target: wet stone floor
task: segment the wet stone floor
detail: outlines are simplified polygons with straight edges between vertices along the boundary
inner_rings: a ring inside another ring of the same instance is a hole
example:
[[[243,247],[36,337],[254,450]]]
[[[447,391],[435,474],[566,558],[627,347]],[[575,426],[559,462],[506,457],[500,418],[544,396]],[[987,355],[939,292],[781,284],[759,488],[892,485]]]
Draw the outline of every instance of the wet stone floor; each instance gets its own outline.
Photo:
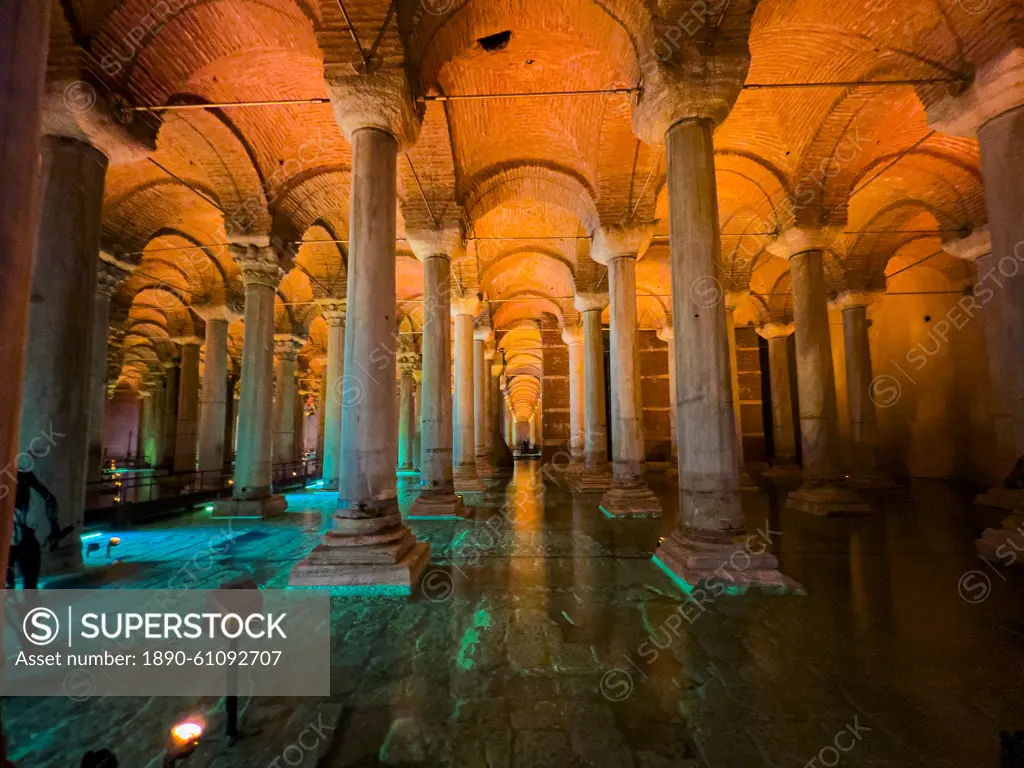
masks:
[[[544,482],[539,462],[525,462],[510,476],[489,480],[487,493],[465,497],[478,508],[473,521],[414,521],[413,532],[432,546],[431,566],[412,596],[332,596],[332,695],[328,698],[255,698],[241,703],[243,739],[231,747],[220,735],[224,704],[221,700],[20,698],[3,701],[3,720],[15,765],[33,768],[76,766],[84,750],[113,747],[123,768],[157,768],[168,727],[183,715],[201,712],[209,719],[208,737],[187,763],[196,766],[441,766],[511,768],[596,766],[722,768],[830,766],[976,768],[999,765],[999,730],[1024,730],[1024,630],[1021,571],[982,563],[973,553],[973,537],[1000,514],[975,508],[945,483],[922,481],[875,497],[875,514],[859,519],[818,519],[781,506],[786,487],[744,493],[749,530],[767,530],[784,573],[802,584],[807,594],[722,596],[697,609],[650,559],[660,537],[671,530],[676,502],[674,486],[652,471],[652,486],[666,508],[661,520],[607,520],[598,509],[599,494],[571,495],[553,472]],[[164,588],[170,583],[209,588],[246,573],[266,587],[285,587],[290,567],[316,544],[334,503],[327,493],[290,494],[290,511],[281,521],[225,523],[202,513],[123,532],[116,565],[90,564],[83,573],[48,583],[48,588]],[[402,509],[414,499],[417,476],[401,474]]]

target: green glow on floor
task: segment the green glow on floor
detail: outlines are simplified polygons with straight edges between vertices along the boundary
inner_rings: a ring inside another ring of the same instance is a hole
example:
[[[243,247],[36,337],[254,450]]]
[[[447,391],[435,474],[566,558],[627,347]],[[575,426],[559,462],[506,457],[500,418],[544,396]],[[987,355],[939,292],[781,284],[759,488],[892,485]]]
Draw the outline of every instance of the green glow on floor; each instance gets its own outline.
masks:
[[[386,596],[407,597],[412,593],[410,587],[402,585],[333,585],[329,586],[299,585],[289,585],[286,589],[308,589],[329,590],[331,596],[346,597],[371,596]]]
[[[472,657],[474,650],[480,639],[480,629],[485,629],[491,627],[491,620],[488,610],[480,609],[474,614],[472,626],[468,628],[463,635],[457,659],[458,666],[462,669],[468,671],[474,667],[475,663]]]
[[[422,520],[425,521],[456,521],[465,520],[465,518],[454,515],[410,515],[405,519],[409,522]]]
[[[662,571],[666,573],[669,577],[685,594],[689,595],[693,592],[694,586],[689,584],[683,580],[663,563],[659,559],[656,555],[651,559]]]

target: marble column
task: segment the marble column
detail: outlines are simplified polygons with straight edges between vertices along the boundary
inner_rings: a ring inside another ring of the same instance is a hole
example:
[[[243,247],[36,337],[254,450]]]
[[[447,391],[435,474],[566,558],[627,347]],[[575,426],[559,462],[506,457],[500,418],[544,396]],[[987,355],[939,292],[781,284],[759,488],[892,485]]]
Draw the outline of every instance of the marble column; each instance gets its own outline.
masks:
[[[235,442],[236,424],[238,412],[239,377],[233,373],[228,377],[227,396],[227,403],[224,444],[225,448],[225,463],[229,465],[234,463],[235,455]]]
[[[413,423],[413,445],[412,460],[415,470],[419,472],[420,466],[422,436],[420,426],[422,410],[422,368],[418,368],[414,373],[414,400]]]
[[[563,329],[562,340],[567,346],[568,356],[570,409],[569,462],[565,471],[575,475],[585,470],[586,444],[585,361],[584,344],[584,332],[582,326],[568,326]]]
[[[413,245],[424,266],[424,317],[422,337],[422,388],[420,418],[421,447],[420,456],[420,493],[410,509],[409,515],[434,518],[463,517],[468,513],[461,498],[454,493],[453,466],[453,439],[451,365],[451,305],[449,244],[428,240],[422,244],[414,240]]]
[[[21,338],[29,352],[25,360],[18,458],[11,464],[21,471],[32,471],[56,498],[60,528],[74,526],[75,534],[64,538],[56,553],[43,549],[43,571],[48,573],[72,570],[82,565],[79,538],[83,526],[88,457],[92,330],[88,319],[92,317],[96,286],[103,196],[108,157],[87,143],[63,137],[44,136],[42,146],[42,212],[33,261],[27,334]],[[50,532],[42,519],[32,521],[42,539]],[[8,211],[24,210],[28,201],[16,201]],[[4,282],[14,280],[19,270],[4,276]]]
[[[751,548],[740,504],[738,458],[724,298],[718,270],[721,248],[712,135],[715,121],[704,117],[691,117],[671,111],[686,105],[669,91],[665,100],[652,102],[653,115],[634,110],[634,129],[642,125],[651,140],[664,136],[666,151],[672,284],[679,464],[679,509],[675,530],[660,543],[654,561],[672,577],[692,587],[706,582],[742,550],[747,568],[729,571],[735,583],[726,593],[735,594],[752,585],[782,588],[792,583],[777,572],[778,563],[763,541]],[[720,120],[728,110],[717,112]]]
[[[180,345],[179,371],[177,392],[178,398],[176,436],[173,471],[183,473],[191,473],[196,471],[198,436],[199,390],[199,357],[202,340],[197,337],[186,337],[173,340]]]
[[[768,323],[757,329],[758,335],[767,340],[769,357],[769,368],[774,451],[772,468],[765,473],[771,475],[782,473],[799,474],[800,470],[796,463],[796,435],[794,423],[788,344],[788,339],[795,329],[792,323]]]
[[[407,471],[412,471],[414,467],[413,452],[414,420],[414,382],[413,375],[416,365],[415,356],[399,359],[400,370],[399,391],[399,425],[398,468]]]
[[[276,252],[271,246],[233,245],[230,252],[242,273],[246,288],[239,406],[238,407],[237,448],[231,499],[219,502],[214,513],[218,516],[256,517],[265,518],[278,515],[285,511],[287,504],[285,497],[272,493],[275,301],[276,291],[284,275]]]
[[[646,250],[653,232],[652,225],[627,228],[604,228],[596,235],[591,254],[594,260],[607,265],[610,303],[610,337],[613,474],[612,488],[601,499],[600,508],[608,517],[658,517],[661,513],[661,504],[648,487],[645,478],[645,454],[639,368],[639,347],[635,269],[636,261]]]
[[[528,423],[528,428],[529,442],[531,449],[535,449],[539,442],[538,427],[538,412],[535,410],[531,416]]]
[[[340,471],[340,459],[343,404],[345,390],[344,379],[345,314],[346,305],[343,299],[322,302],[324,318],[328,326],[327,366],[326,371],[326,390],[323,406],[325,410],[323,449],[323,490],[328,491],[337,491]]]
[[[585,451],[585,462],[584,471],[574,478],[574,489],[582,491],[601,490],[610,488],[612,481],[607,455],[607,431],[606,427],[604,349],[602,322],[602,310],[609,305],[608,294],[580,292],[576,295],[574,306],[581,313],[583,321]]]
[[[165,383],[161,370],[159,374],[153,372],[147,388],[150,393],[151,412],[150,423],[147,440],[143,448],[143,454],[147,465],[151,467],[157,467],[162,456],[163,435],[164,431],[163,421],[165,409]]]
[[[842,311],[844,338],[847,392],[850,427],[851,458],[850,475],[847,481],[852,486],[881,488],[891,487],[895,484],[877,468],[877,422],[875,405],[872,399],[871,389],[873,378],[868,329],[867,307],[879,298],[878,294],[856,291],[848,291],[839,295],[834,304]]]
[[[4,138],[0,145],[0,212],[0,240],[4,245],[0,252],[0,357],[4,362],[0,372],[0,463],[5,467],[17,464],[19,448],[18,438],[26,345],[27,316],[32,286],[33,252],[40,214],[39,199],[44,184],[40,173],[41,115],[49,40],[51,3],[34,0],[15,0],[0,5],[0,50],[4,50],[5,67],[0,68],[0,133]],[[8,472],[3,479],[5,491],[0,499],[0,565],[5,572],[13,528],[16,476]],[[7,761],[6,739],[0,729],[0,764]]]
[[[359,318],[346,329],[345,347],[346,389],[354,392],[343,404],[339,492],[332,528],[310,555],[292,570],[291,585],[348,586],[411,592],[429,561],[430,545],[417,541],[402,520],[397,497],[398,420],[395,384],[397,379],[395,337],[397,325],[396,264],[397,154],[414,143],[420,122],[403,69],[386,69],[371,75],[352,74],[326,81],[336,117],[352,148],[349,263],[347,304],[359,311]]]
[[[200,472],[209,472],[209,481],[219,484],[219,473],[225,465],[225,428],[228,406],[228,328],[229,320],[226,308],[211,308],[197,310],[206,321],[203,381],[199,413],[198,468]]]
[[[160,466],[169,469],[173,469],[177,440],[178,387],[179,373],[177,358],[161,362],[164,372],[165,386],[164,409],[162,420],[163,436],[159,462]]]
[[[493,332],[490,327],[480,326],[474,330],[473,355],[473,393],[475,464],[477,475],[482,478],[490,475],[493,470],[489,463],[488,437],[489,431],[487,401],[487,394],[489,390],[490,366],[487,356],[486,346],[493,336]]]
[[[835,236],[828,230],[789,228],[768,248],[774,255],[788,259],[793,295],[797,372],[804,485],[789,495],[787,505],[804,512],[823,515],[848,515],[869,513],[871,508],[864,498],[845,486],[841,457],[841,441],[838,424],[838,413],[829,325],[824,263],[824,254]]]
[[[973,81],[965,91],[927,106],[928,126],[944,134],[978,139],[982,180],[991,253],[977,252],[973,237],[953,243],[955,254],[974,259],[978,267],[978,282],[973,292],[984,317],[987,347],[1000,359],[992,369],[993,388],[1002,389],[1002,395],[993,398],[996,438],[1008,446],[1007,463],[998,469],[1003,478],[1013,469],[1012,461],[1024,454],[1024,299],[1024,216],[1024,190],[1020,182],[1024,159],[1021,148],[1024,137],[1024,48],[1012,47],[976,65]],[[1013,510],[1024,509],[1024,490],[995,487],[978,498],[977,503]],[[964,251],[976,251],[968,257]]]
[[[301,338],[288,334],[276,334],[274,339],[275,351],[275,383],[274,416],[273,460],[276,465],[295,461],[295,410],[297,387],[295,376],[297,354],[304,342]]]
[[[490,381],[491,393],[489,402],[491,414],[491,465],[498,470],[509,469],[513,467],[513,461],[509,446],[511,442],[511,438],[506,439],[506,435],[510,435],[510,413],[506,407],[502,387],[503,364],[495,360],[490,367]]]
[[[103,419],[107,397],[107,356],[110,327],[110,305],[112,296],[117,286],[128,274],[128,266],[112,260],[101,259],[97,275],[93,306],[90,354],[89,405],[89,437],[87,482],[101,479],[103,466]]]
[[[480,304],[479,298],[474,295],[452,300],[452,316],[454,320],[454,384],[453,407],[454,434],[453,455],[453,475],[456,492],[475,492],[484,490],[476,471],[474,383],[474,317],[479,312]]]
[[[667,343],[667,360],[670,420],[670,440],[671,444],[670,451],[671,465],[669,474],[678,474],[678,448],[677,444],[678,438],[676,392],[676,367],[674,343],[674,331],[670,325],[665,325],[657,331],[657,337]]]

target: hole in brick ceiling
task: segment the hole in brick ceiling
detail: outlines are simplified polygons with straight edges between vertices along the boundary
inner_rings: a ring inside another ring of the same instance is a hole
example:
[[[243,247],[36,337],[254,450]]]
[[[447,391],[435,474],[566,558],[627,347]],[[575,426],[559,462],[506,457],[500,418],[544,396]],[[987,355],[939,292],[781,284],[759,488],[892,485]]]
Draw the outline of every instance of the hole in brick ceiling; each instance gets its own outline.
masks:
[[[506,48],[511,38],[512,34],[511,29],[498,33],[480,38],[477,41],[483,49],[488,52],[494,52],[502,50]]]

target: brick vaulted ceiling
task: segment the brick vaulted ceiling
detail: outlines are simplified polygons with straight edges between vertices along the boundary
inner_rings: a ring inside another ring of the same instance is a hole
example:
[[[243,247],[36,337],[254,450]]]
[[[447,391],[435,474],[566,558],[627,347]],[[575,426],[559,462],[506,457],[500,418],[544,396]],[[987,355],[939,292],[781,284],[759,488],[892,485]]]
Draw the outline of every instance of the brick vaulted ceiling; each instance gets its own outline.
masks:
[[[344,9],[373,65],[406,68],[418,94],[430,96],[635,88],[645,60],[685,57],[685,38],[703,9],[698,38],[750,39],[749,84],[934,78],[964,73],[1023,41],[1021,4],[1012,0],[579,0],[344,0]],[[638,268],[639,311],[644,328],[670,322],[667,202],[663,148],[643,143],[633,134],[630,94],[597,95],[428,102],[418,141],[399,162],[398,290],[404,330],[418,330],[423,273],[404,239],[405,230],[461,218],[469,240],[465,256],[453,268],[461,287],[486,292],[494,327],[520,330],[545,312],[567,325],[579,322],[570,296],[604,281],[603,269],[589,259],[589,236],[601,225],[657,220],[656,238]],[[327,333],[315,299],[344,294],[347,244],[348,228],[351,152],[327,102],[257,107],[196,109],[135,116],[155,134],[155,152],[112,163],[107,180],[103,231],[104,249],[142,255],[141,268],[118,289],[115,305],[126,350],[120,383],[138,388],[145,371],[172,353],[171,337],[193,334],[201,323],[186,307],[239,299],[241,280],[224,244],[242,233],[296,242],[298,253],[279,291],[278,332],[309,335],[300,359],[319,372]],[[784,201],[805,196],[798,223],[830,224],[842,232],[828,257],[830,288],[881,286],[889,259],[907,263],[941,251],[941,231],[985,224],[976,142],[929,132],[924,105],[946,94],[947,85],[744,90],[715,137],[723,247],[722,268],[727,288],[751,289],[760,316],[787,313],[785,266],[763,250],[773,233],[793,223]],[[87,80],[103,98],[139,106],[326,98],[325,75],[349,74],[361,57],[338,0],[55,0],[49,78],[52,84]],[[233,351],[240,348],[241,322],[231,324]]]

